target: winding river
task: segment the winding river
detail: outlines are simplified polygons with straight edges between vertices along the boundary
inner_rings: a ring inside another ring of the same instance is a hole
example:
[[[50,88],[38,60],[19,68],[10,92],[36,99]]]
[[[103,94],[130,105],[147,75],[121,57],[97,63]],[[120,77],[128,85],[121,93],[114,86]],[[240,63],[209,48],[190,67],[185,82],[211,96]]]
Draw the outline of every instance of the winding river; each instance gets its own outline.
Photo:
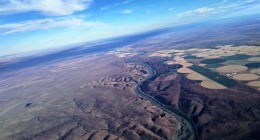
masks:
[[[141,90],[141,86],[142,86],[144,82],[151,80],[156,74],[156,72],[151,66],[146,63],[138,63],[148,68],[149,70],[149,75],[145,80],[138,84],[138,85],[135,89],[135,93],[142,97],[143,98],[148,100],[153,104],[160,108],[164,111],[174,116],[180,124],[179,123],[179,127],[177,135],[175,134],[173,134],[177,136],[172,139],[179,140],[198,140],[198,133],[195,124],[191,121],[187,115],[172,107],[164,104],[160,102],[153,97]]]

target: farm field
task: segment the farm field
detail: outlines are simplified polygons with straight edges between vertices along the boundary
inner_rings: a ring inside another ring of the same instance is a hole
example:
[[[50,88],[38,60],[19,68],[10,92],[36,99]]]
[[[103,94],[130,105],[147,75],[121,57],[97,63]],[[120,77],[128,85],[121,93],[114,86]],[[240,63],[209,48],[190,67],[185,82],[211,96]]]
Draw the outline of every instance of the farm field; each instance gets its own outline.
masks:
[[[259,80],[259,76],[258,69],[260,65],[258,62],[260,58],[260,51],[259,47],[255,46],[240,46],[227,45],[223,46],[217,46],[212,49],[197,49],[197,48],[185,50],[175,50],[173,49],[169,50],[165,50],[159,51],[150,55],[150,57],[167,57],[171,59],[166,62],[168,65],[178,64],[183,66],[183,68],[177,71],[180,73],[187,73],[187,78],[191,80],[202,81],[201,86],[211,89],[218,89],[224,89],[235,86],[238,82],[245,81],[249,82],[255,80]],[[213,84],[217,87],[214,88]],[[256,89],[260,89],[256,87]]]
[[[148,62],[155,61],[154,63],[150,63],[159,73],[152,81],[143,86],[143,90],[145,90],[161,102],[183,111],[190,116],[193,121],[198,124],[199,130],[198,130],[203,139],[220,139],[224,136],[221,134],[228,134],[228,132],[220,132],[219,130],[233,129],[231,131],[239,131],[242,133],[229,136],[225,135],[224,137],[235,139],[243,135],[244,131],[251,127],[257,128],[258,123],[253,125],[254,121],[248,118],[256,118],[252,116],[259,114],[257,106],[255,111],[251,110],[247,113],[244,109],[249,107],[242,107],[239,105],[252,106],[257,105],[259,101],[258,97],[260,92],[260,73],[258,63],[258,59],[260,55],[260,47],[256,46],[242,45],[244,46],[228,45],[216,46],[209,49],[200,48],[159,50],[159,51],[148,54]],[[166,72],[170,68],[175,71],[165,76],[160,76],[161,70],[158,68],[160,63],[165,63],[160,65],[160,67],[164,66]],[[247,120],[251,120],[252,123],[248,123],[248,126],[242,123]],[[248,113],[250,112],[256,114],[249,116]],[[170,65],[168,67],[163,65]],[[232,114],[232,117],[228,116]]]

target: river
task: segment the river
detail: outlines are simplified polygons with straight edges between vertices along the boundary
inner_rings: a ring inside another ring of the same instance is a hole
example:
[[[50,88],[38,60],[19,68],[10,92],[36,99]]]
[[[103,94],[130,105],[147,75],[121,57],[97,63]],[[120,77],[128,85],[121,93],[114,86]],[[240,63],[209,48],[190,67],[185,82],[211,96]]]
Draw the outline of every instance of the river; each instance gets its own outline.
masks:
[[[146,63],[141,63],[141,64],[149,69],[149,75],[145,80],[138,84],[138,85],[135,89],[135,93],[144,98],[150,101],[150,102],[158,107],[169,114],[175,117],[180,124],[179,125],[178,134],[172,134],[177,136],[172,139],[179,140],[198,140],[198,133],[195,124],[189,118],[187,115],[178,110],[173,108],[173,107],[166,105],[160,102],[153,97],[141,90],[141,86],[142,86],[144,82],[148,81],[153,78],[156,74],[156,71],[151,66]]]

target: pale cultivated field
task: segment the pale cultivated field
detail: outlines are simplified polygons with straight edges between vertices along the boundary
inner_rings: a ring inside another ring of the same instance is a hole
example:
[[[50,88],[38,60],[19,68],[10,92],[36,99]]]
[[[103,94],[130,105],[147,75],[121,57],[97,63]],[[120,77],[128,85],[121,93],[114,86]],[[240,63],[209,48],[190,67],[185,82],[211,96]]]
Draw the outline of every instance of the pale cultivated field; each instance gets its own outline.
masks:
[[[260,48],[257,46],[237,46],[229,45],[225,45],[223,46],[217,46],[216,49],[200,49],[196,48],[185,50],[172,49],[166,50],[161,50],[151,54],[150,57],[157,56],[166,57],[170,57],[174,55],[177,56],[185,55],[186,52],[190,53],[191,52],[195,52],[190,55],[202,58],[216,58],[230,56],[238,54],[245,54],[253,56],[258,55],[260,55]],[[256,61],[260,61],[258,57]],[[172,54],[172,53],[176,53],[177,54]]]
[[[252,82],[247,83],[249,84],[247,85],[254,86],[260,83],[251,80],[255,80],[259,78],[260,72],[260,68],[250,70],[250,73],[242,74],[239,72],[243,72],[248,70],[248,67],[244,66],[242,65],[244,65],[251,62],[260,62],[260,47],[258,46],[241,46],[226,45],[222,46],[218,46],[214,49],[204,49],[194,48],[186,50],[178,50],[174,49],[164,50],[158,51],[150,55],[150,57],[156,56],[165,57],[173,57],[173,60],[167,61],[166,60],[166,64],[172,65],[175,64],[179,64],[183,66],[184,67],[177,70],[179,73],[188,74],[187,78],[191,80],[200,80],[202,81],[201,86],[211,89],[224,89],[228,88],[196,72],[189,69],[188,67],[192,66],[194,62],[193,63],[187,62],[183,56],[188,55],[195,56],[195,57],[204,59],[223,58],[239,54],[243,54],[252,56],[251,58],[242,60],[229,60],[223,63],[226,66],[223,66],[216,68],[216,71],[220,73],[239,73],[235,75],[232,77],[236,80],[241,81],[252,81]],[[198,62],[195,61],[196,64],[202,67],[207,66],[204,64],[197,64]]]
[[[186,55],[184,54],[186,53],[180,53],[182,52],[174,54],[176,56]]]
[[[202,82],[201,85],[203,87],[210,89],[226,89],[228,88],[214,81],[210,80],[206,80]]]
[[[260,68],[256,68],[258,69],[254,69],[250,70],[250,73],[252,73],[260,75]]]
[[[236,65],[231,65],[227,66],[223,66],[216,69],[218,72],[225,73],[239,72],[246,71],[248,68],[246,66]]]
[[[244,65],[250,63],[249,61],[245,60],[229,60],[223,63],[226,65]]]
[[[188,67],[194,65],[192,63],[188,63],[183,57],[179,56],[175,56],[173,59],[175,60],[174,64],[179,64],[183,66],[184,67]]]
[[[195,72],[191,70],[188,68],[184,67],[179,69],[178,68],[177,72],[186,74],[193,73]]]
[[[193,80],[199,80],[203,81],[204,80],[208,80],[208,78],[196,72],[189,74],[187,76],[188,79]]]
[[[247,84],[254,87],[259,87],[260,89],[260,81],[252,81]]]
[[[149,55],[148,57],[157,57],[155,56],[160,57],[172,57],[174,55],[179,56],[180,55],[184,55],[185,53],[184,52],[186,51],[182,50],[168,49],[170,50],[161,50],[156,52]],[[172,54],[175,53],[177,54]]]
[[[180,62],[181,63],[177,63],[175,64],[179,64],[183,66],[184,67],[188,67],[194,65],[192,63]]]
[[[198,57],[203,57],[205,59],[211,59],[216,58],[220,58],[221,56],[208,55],[203,55],[205,56],[202,55]]]
[[[251,57],[253,58],[249,58],[248,61],[260,62],[260,57]]]
[[[248,81],[255,80],[259,78],[259,76],[254,74],[238,74],[232,77],[235,79],[241,81]]]
[[[228,88],[224,86],[214,81],[213,81],[206,77],[194,71],[189,69],[190,68],[184,67],[182,68],[181,68],[177,70],[179,73],[188,74],[187,77],[188,79],[193,80],[198,80],[202,81],[201,86],[202,86],[209,89],[224,89]]]
[[[187,62],[183,57],[179,56],[175,56],[173,59],[176,61],[174,62],[181,63]]]

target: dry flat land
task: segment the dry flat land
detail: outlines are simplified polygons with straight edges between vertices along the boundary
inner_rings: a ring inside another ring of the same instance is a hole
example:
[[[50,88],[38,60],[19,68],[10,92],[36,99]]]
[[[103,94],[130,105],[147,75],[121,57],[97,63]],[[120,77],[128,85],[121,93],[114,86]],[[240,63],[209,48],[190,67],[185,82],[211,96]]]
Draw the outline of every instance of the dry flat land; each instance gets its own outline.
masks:
[[[125,63],[121,60],[111,55],[106,55],[106,57],[84,57],[63,61],[56,63],[37,66],[7,73],[1,75],[0,87],[0,139],[10,140],[21,139],[82,139],[95,140],[106,139],[110,140],[117,139],[133,139],[137,140],[150,139],[171,139],[176,136],[179,124],[174,117],[169,115],[147,101],[138,97],[133,91],[134,87],[148,75],[148,69],[135,64]]]

